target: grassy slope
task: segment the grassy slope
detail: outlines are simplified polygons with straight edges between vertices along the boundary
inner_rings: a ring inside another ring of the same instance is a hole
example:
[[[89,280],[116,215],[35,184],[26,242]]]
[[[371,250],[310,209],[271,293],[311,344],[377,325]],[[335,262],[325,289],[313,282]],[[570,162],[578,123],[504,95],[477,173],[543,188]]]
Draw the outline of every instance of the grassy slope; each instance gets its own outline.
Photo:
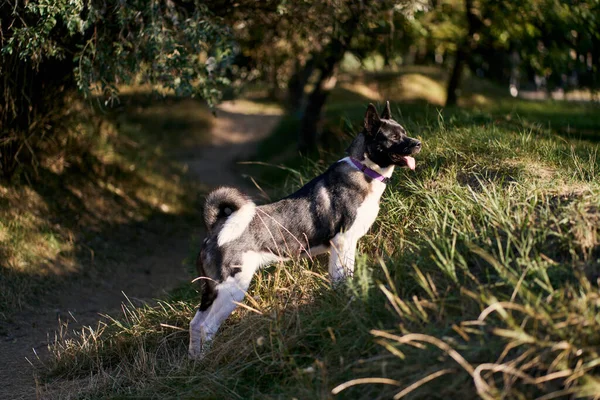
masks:
[[[404,389],[408,398],[496,398],[501,395],[517,398],[532,398],[549,394],[587,396],[600,392],[600,335],[598,280],[600,269],[599,237],[600,167],[596,143],[600,129],[597,108],[563,103],[531,103],[503,100],[441,112],[418,101],[402,105],[396,113],[411,133],[425,142],[415,172],[398,171],[383,200],[379,220],[360,245],[356,277],[344,287],[332,291],[327,281],[325,263],[302,261],[268,268],[256,276],[244,306],[226,323],[203,362],[193,363],[186,361],[187,325],[197,298],[193,290],[185,287],[156,308],[128,308],[123,316],[82,333],[79,339],[59,342],[54,349],[56,359],[47,376],[80,379],[81,398],[113,397],[176,398],[330,398],[335,387],[341,398],[388,398]],[[332,149],[344,141],[345,116],[357,127],[369,98],[385,95],[368,81],[350,94],[343,86],[327,110],[327,130],[338,139],[330,145]],[[335,150],[322,153],[322,162],[290,160],[301,171],[290,175],[282,192],[292,190],[334,159]],[[273,163],[283,162],[280,136],[263,147],[263,157],[279,144]],[[395,79],[373,79],[390,88]],[[430,82],[435,78],[425,74],[417,80]]]
[[[165,234],[181,228],[181,223],[190,225],[198,221],[197,211],[200,188],[183,179],[184,170],[163,154],[174,148],[191,143],[200,143],[211,119],[210,112],[198,113],[203,107],[174,99],[158,101],[146,92],[124,91],[121,109],[127,112],[112,111],[93,115],[86,104],[73,103],[71,130],[59,133],[49,146],[36,172],[23,170],[12,183],[0,182],[0,334],[3,322],[9,321],[13,312],[35,307],[43,296],[54,292],[67,282],[110,272],[109,264],[126,261],[125,256],[136,257],[132,252],[131,243],[143,230]],[[176,108],[168,103],[179,103]]]

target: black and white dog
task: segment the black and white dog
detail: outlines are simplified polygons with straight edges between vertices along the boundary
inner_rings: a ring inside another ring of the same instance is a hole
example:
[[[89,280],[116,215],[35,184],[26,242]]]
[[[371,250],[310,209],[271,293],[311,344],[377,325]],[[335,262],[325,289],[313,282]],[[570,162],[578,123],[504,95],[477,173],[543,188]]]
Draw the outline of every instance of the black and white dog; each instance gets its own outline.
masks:
[[[333,283],[353,274],[357,242],[369,229],[377,217],[380,199],[396,166],[415,169],[415,160],[410,156],[418,153],[422,147],[420,141],[407,136],[404,128],[392,118],[388,101],[380,117],[372,103],[368,106],[364,121],[364,129],[353,141],[347,151],[349,156],[335,163],[325,172],[291,195],[274,203],[258,206],[236,188],[222,187],[209,194],[206,200],[204,217],[208,232],[197,261],[199,277],[203,287],[200,307],[190,324],[189,356],[195,358],[201,356],[203,346],[212,339],[222,323],[243,299],[253,276],[259,267],[275,262],[304,255],[311,256],[330,251],[329,274]]]

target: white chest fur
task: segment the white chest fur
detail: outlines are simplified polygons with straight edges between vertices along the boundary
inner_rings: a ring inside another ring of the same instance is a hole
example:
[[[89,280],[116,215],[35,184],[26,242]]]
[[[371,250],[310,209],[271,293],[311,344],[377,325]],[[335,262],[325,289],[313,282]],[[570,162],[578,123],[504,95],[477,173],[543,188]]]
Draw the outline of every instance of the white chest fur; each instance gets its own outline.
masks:
[[[347,232],[343,233],[346,237],[356,240],[365,235],[374,222],[378,214],[380,201],[382,195],[386,187],[384,183],[375,180],[371,180],[370,185],[369,192],[360,206],[358,207],[355,220]],[[362,162],[368,167],[385,177],[391,177],[394,170],[394,165],[383,169],[374,163],[367,158]],[[341,160],[356,168],[347,157]]]
[[[374,222],[378,214],[380,206],[380,199],[386,186],[379,182],[374,182],[371,184],[376,183],[378,187],[372,188],[373,190],[367,195],[362,204],[358,207],[355,220],[350,228],[346,233],[349,236],[358,239],[365,235]]]
[[[385,184],[378,181],[372,181],[369,192],[362,203],[357,210],[355,219],[353,223],[347,231],[338,233],[331,241],[331,252],[329,266],[329,271],[332,281],[337,282],[348,276],[352,276],[354,269],[356,247],[359,239],[365,235],[374,222],[379,212],[379,205],[380,199],[385,189]]]

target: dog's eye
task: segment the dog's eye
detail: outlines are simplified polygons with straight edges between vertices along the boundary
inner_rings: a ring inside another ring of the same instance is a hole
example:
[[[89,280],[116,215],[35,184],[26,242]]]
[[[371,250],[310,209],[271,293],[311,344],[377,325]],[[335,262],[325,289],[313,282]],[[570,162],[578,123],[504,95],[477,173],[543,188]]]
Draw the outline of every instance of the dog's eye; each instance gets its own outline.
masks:
[[[401,136],[395,133],[391,133],[393,134],[389,134],[387,137],[388,142],[390,142],[390,145],[394,143],[396,143],[400,141],[401,140]]]

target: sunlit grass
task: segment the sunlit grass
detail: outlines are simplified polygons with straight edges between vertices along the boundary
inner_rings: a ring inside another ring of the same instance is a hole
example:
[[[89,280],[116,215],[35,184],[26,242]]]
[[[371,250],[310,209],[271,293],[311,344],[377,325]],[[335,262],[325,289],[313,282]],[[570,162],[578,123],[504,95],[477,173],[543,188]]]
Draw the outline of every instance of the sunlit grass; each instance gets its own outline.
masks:
[[[194,363],[186,360],[187,326],[199,296],[187,286],[156,307],[126,305],[123,315],[109,317],[103,326],[57,340],[49,373],[54,377],[80,377],[82,397],[136,396],[146,398],[330,398],[401,398],[558,398],[562,396],[594,397],[598,392],[600,357],[600,301],[598,290],[600,271],[600,169],[597,144],[558,136],[553,128],[537,122],[538,115],[522,117],[517,125],[511,118],[489,117],[478,112],[459,110],[453,113],[408,114],[404,105],[400,119],[412,134],[423,140],[424,150],[417,157],[417,171],[399,170],[384,196],[378,221],[360,244],[356,275],[342,288],[331,289],[322,260],[291,262],[266,268],[256,276],[244,303],[224,325],[202,362]],[[301,167],[279,182],[278,194],[288,193],[340,156],[332,151],[317,163],[304,160]],[[359,122],[365,104],[331,108],[329,117],[347,115],[340,110],[355,110],[349,117]]]

